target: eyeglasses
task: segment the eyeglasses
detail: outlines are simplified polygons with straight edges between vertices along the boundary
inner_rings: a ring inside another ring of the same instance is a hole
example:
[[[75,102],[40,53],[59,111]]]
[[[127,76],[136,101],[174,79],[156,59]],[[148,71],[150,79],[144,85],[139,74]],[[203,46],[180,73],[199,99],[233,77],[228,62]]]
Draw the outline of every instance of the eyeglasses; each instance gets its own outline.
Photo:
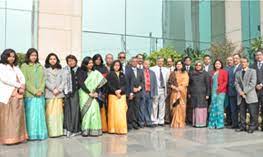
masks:
[[[203,66],[199,64],[196,64],[198,65],[194,65],[197,66]]]
[[[127,57],[123,56],[120,56],[119,59],[125,59]]]

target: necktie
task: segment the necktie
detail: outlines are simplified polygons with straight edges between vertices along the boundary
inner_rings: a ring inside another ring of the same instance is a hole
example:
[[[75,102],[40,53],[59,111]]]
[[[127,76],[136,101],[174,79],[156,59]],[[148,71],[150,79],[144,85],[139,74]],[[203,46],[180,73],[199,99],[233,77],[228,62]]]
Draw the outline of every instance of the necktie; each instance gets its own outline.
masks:
[[[258,69],[261,69],[262,63],[263,62],[258,62]]]
[[[242,70],[242,79],[244,79],[244,76],[246,71],[244,70]]]
[[[164,82],[164,80],[161,67],[160,68],[160,76],[159,81],[160,79],[160,84],[161,88],[164,88],[165,87]]]
[[[133,69],[135,77],[136,79],[137,77],[137,69],[135,68]]]

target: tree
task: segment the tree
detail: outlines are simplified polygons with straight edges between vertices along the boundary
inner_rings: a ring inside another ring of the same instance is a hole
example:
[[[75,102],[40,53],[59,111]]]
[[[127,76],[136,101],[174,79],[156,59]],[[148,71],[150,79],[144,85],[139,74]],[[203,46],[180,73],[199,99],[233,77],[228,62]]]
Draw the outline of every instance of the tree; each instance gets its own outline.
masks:
[[[225,41],[220,42],[216,42],[212,43],[210,48],[209,49],[209,50],[211,53],[212,58],[215,59],[219,59],[223,61],[225,64],[226,62],[227,57],[231,56],[236,48],[237,46],[229,40],[227,39],[223,40]]]

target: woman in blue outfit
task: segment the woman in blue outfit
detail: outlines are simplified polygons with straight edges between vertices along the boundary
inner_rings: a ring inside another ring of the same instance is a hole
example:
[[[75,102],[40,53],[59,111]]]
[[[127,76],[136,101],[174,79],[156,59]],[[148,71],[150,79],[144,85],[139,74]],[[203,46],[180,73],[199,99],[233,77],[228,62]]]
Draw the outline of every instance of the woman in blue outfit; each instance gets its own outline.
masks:
[[[38,53],[36,49],[31,48],[27,52],[25,62],[26,63],[22,64],[21,69],[25,77],[26,81],[25,105],[26,119],[27,129],[30,141],[31,140],[42,140],[47,138],[48,136],[46,123],[45,112],[45,101],[44,92],[45,86],[44,73],[42,65],[39,63],[38,58]]]
[[[214,71],[212,71],[212,95],[210,109],[208,125],[208,129],[209,128],[221,129],[224,128],[224,107],[225,95],[227,91],[228,75],[227,71],[225,70],[223,70],[223,65],[222,61],[218,60],[217,59],[214,63]]]

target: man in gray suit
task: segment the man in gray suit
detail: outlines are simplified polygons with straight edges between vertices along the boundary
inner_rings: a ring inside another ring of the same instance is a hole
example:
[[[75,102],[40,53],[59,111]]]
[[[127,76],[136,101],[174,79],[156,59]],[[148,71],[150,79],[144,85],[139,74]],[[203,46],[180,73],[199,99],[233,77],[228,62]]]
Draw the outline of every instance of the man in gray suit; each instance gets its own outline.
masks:
[[[252,68],[256,70],[257,74],[257,83],[256,87],[259,101],[259,103],[258,103],[260,107],[259,107],[261,110],[261,116],[263,120],[263,52],[262,50],[257,52],[256,51],[255,58],[256,60],[252,67]],[[262,120],[261,129],[263,132],[263,122]]]
[[[235,86],[238,93],[237,96],[238,104],[240,107],[240,115],[241,125],[239,129],[236,129],[237,132],[246,131],[246,113],[247,109],[248,109],[250,116],[250,124],[249,126],[248,133],[252,133],[257,129],[258,125],[258,100],[256,90],[257,77],[256,72],[254,69],[249,68],[249,62],[247,58],[242,58],[241,60],[242,70],[237,72],[236,75],[235,82]]]
[[[157,80],[155,74],[152,70],[149,69],[150,65],[150,61],[149,60],[145,60],[143,64],[144,75],[145,81],[145,90],[144,97],[145,111],[142,111],[144,116],[144,119],[146,123],[147,128],[148,127],[152,127],[154,126],[152,123],[151,117],[153,105],[152,107],[153,98],[156,96],[157,96],[158,92]]]

